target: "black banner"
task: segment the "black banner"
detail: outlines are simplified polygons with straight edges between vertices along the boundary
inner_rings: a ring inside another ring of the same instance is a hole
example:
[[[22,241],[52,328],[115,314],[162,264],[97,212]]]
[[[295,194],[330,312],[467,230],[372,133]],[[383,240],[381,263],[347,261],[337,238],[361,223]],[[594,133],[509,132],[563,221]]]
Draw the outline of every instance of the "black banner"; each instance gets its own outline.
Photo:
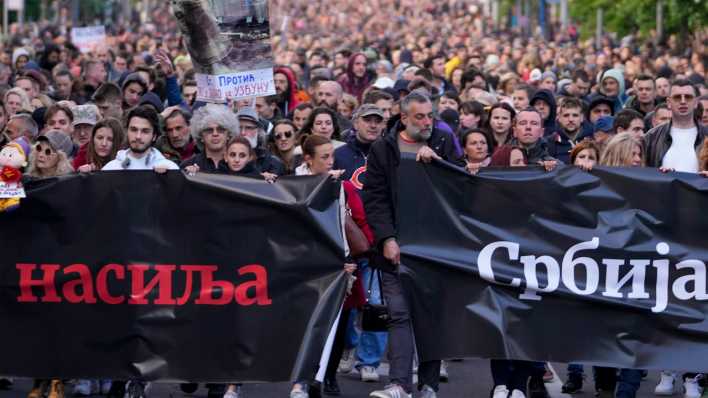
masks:
[[[26,187],[28,197],[15,212],[0,214],[0,374],[37,377],[188,380],[197,381],[285,381],[314,377],[326,338],[344,295],[345,281],[342,275],[344,252],[338,212],[339,185],[324,177],[283,178],[276,184],[229,176],[203,175],[187,179],[180,172],[163,175],[147,172],[108,172],[41,181]]]
[[[400,166],[400,240],[404,282],[409,293],[419,354],[425,359],[465,357],[507,358],[589,363],[630,368],[708,371],[705,346],[708,341],[708,298],[705,263],[708,259],[708,178],[685,174],[660,174],[657,170],[637,168],[599,168],[588,174],[575,167],[562,167],[549,174],[539,169],[485,169],[476,177],[447,164],[422,165],[406,158]]]

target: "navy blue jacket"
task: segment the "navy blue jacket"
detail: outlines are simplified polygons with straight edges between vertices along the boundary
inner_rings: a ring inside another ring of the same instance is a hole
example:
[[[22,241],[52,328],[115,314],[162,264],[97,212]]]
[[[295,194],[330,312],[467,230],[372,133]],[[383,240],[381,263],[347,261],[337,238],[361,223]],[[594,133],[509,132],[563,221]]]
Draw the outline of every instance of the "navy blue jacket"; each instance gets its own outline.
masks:
[[[366,168],[367,158],[372,144],[367,144],[360,142],[357,138],[356,131],[352,130],[346,140],[346,145],[339,147],[334,153],[335,160],[333,168],[336,170],[343,169],[346,171],[342,176],[342,180],[349,180],[357,189],[361,190],[365,181]]]

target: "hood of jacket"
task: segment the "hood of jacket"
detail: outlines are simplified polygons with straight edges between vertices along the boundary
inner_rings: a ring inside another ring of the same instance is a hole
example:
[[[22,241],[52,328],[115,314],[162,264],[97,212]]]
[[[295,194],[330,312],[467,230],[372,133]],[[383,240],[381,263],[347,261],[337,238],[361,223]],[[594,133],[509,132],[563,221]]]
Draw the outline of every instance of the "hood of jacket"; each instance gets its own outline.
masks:
[[[550,109],[549,117],[544,121],[544,127],[550,125],[555,124],[557,109],[556,111],[557,106],[555,98],[552,92],[545,89],[541,89],[536,92],[530,101],[531,107],[535,101],[540,100],[545,102],[549,105]]]
[[[288,105],[288,114],[292,113],[299,103],[297,99],[297,94],[298,88],[296,79],[294,73],[290,68],[286,67],[278,67],[274,69],[274,73],[281,73],[285,75],[288,81],[288,91],[286,92]]]

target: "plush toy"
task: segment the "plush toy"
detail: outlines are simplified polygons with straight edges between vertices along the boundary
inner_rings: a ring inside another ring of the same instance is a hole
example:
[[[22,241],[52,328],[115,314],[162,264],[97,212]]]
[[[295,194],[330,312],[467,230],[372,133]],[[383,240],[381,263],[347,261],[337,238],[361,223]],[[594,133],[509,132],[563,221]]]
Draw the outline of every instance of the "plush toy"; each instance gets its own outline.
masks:
[[[27,154],[30,148],[25,142],[13,141],[4,146],[0,152],[0,165],[2,168],[0,171],[0,211],[7,211],[12,210],[18,207],[21,199],[25,196],[21,181],[22,176],[21,169],[27,166]]]

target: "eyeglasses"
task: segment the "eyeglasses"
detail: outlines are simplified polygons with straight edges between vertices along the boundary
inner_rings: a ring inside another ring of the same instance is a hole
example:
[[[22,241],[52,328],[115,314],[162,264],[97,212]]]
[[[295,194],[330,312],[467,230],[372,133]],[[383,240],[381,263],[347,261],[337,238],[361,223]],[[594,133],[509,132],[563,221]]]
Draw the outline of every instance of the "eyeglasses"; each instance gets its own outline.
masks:
[[[275,134],[274,136],[276,140],[287,139],[288,139],[292,138],[293,134],[293,132],[289,131],[287,131],[282,134]]]
[[[676,94],[671,96],[671,99],[676,102],[681,102],[682,100],[686,102],[688,102],[692,101],[695,97],[694,95],[690,94]]]
[[[53,152],[54,151],[50,148],[46,148],[45,147],[44,152],[46,156],[50,156]],[[42,145],[38,145],[40,144],[36,145],[35,150],[39,153],[43,152],[42,151]]]

